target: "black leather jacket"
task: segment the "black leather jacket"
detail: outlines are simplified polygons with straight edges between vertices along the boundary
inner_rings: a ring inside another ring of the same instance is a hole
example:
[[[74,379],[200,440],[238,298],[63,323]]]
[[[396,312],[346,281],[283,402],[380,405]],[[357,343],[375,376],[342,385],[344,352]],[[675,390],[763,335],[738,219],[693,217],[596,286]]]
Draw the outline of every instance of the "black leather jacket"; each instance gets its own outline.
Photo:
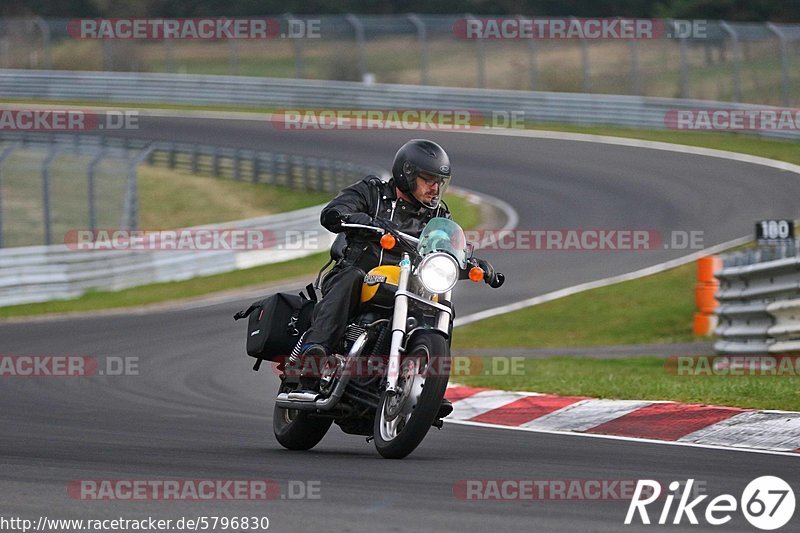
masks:
[[[423,206],[412,204],[398,197],[393,178],[386,183],[376,176],[368,176],[362,180],[344,189],[323,209],[320,220],[322,225],[331,232],[340,233],[346,229],[340,226],[340,216],[359,212],[365,213],[375,218],[382,218],[397,223],[400,231],[418,237],[427,223],[434,217],[452,218],[444,201],[435,209],[429,209]],[[379,244],[379,235],[373,232],[349,230],[347,234],[347,246],[344,253],[345,261],[358,266],[366,271],[380,264],[397,264],[400,259],[400,252],[383,250]]]

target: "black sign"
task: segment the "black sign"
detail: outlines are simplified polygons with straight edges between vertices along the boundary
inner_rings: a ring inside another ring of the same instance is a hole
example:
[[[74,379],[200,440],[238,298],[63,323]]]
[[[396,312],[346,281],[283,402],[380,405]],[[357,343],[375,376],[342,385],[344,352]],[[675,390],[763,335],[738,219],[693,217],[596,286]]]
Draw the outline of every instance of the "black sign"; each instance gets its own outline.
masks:
[[[794,229],[794,222],[791,220],[764,220],[756,222],[756,239],[759,241],[777,241],[794,239],[795,234]]]

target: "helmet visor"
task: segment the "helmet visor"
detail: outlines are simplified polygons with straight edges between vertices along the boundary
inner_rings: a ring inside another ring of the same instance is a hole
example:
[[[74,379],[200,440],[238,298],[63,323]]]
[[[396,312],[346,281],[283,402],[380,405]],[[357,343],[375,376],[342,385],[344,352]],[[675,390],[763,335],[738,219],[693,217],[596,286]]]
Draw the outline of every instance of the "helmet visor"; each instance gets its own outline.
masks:
[[[427,207],[432,209],[438,207],[452,177],[448,175],[435,174],[423,171],[419,171],[414,178],[415,183],[412,188],[415,198],[421,203]]]

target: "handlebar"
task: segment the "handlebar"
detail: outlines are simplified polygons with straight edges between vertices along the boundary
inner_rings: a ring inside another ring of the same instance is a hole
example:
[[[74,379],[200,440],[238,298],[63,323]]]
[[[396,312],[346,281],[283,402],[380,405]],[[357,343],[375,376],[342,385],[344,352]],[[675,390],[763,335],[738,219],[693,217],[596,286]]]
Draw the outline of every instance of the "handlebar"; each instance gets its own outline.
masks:
[[[381,234],[387,233],[385,229],[368,225],[342,222],[341,225],[342,228],[356,229],[371,230]],[[493,288],[499,288],[505,283],[505,275],[497,271],[490,279],[486,279],[487,284]],[[419,243],[419,239],[400,231],[393,232],[394,233],[407,240],[415,245]]]
[[[341,227],[345,228],[356,229],[361,229],[372,230],[382,234],[387,232],[382,228],[367,225],[341,222]],[[396,231],[395,233],[405,239],[415,244],[415,245],[419,243],[419,239],[408,234],[404,233],[400,231]]]

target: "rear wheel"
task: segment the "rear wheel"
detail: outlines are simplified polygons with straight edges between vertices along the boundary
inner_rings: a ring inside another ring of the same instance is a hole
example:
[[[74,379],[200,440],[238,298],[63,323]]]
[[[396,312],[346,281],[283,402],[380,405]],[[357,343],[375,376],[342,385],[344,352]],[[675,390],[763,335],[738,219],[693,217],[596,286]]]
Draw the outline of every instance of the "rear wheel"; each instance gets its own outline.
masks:
[[[333,418],[324,418],[311,416],[309,412],[282,408],[275,405],[273,416],[273,426],[274,434],[278,442],[284,447],[291,450],[309,450],[319,443],[325,435],[333,422]]]
[[[376,415],[373,432],[376,449],[385,458],[399,459],[405,457],[415,449],[424,438],[435,420],[447,387],[449,375],[441,370],[449,368],[449,360],[450,356],[448,343],[441,335],[434,333],[423,333],[418,336],[402,359],[397,393],[391,395],[383,392]]]

